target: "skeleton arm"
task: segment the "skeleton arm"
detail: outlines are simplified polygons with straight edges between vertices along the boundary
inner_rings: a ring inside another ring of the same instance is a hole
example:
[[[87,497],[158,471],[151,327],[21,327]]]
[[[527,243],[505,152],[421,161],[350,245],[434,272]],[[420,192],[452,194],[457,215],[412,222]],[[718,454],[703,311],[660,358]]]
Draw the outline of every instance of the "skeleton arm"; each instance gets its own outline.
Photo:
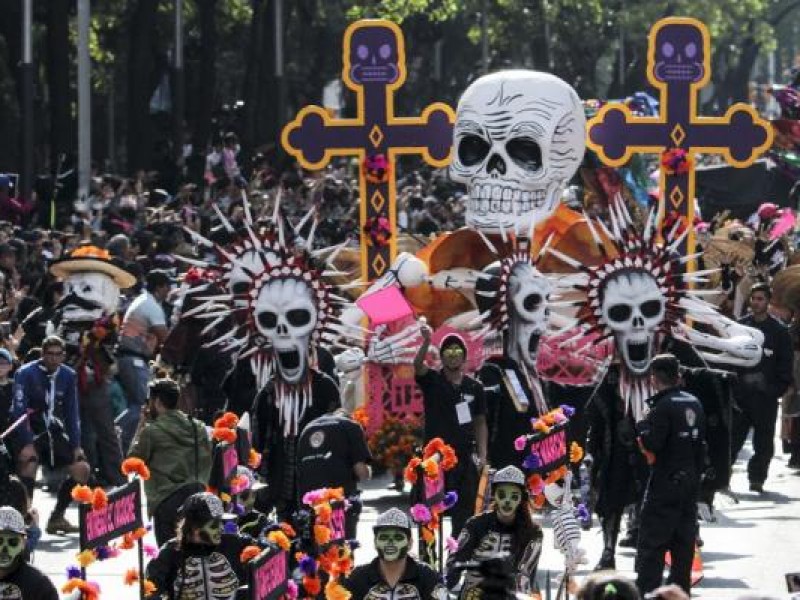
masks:
[[[718,335],[702,333],[683,323],[673,329],[673,335],[678,339],[693,344],[704,359],[715,363],[740,367],[751,367],[757,365],[761,358],[764,336],[759,330],[740,324],[718,313],[712,305],[696,299],[685,298],[680,301],[682,307],[689,309],[696,320],[713,328]]]
[[[524,553],[516,569],[515,579],[516,585],[516,592],[524,594],[530,594],[534,589],[534,584],[542,549],[542,535],[541,530],[537,529],[537,533],[535,537],[528,542]]]

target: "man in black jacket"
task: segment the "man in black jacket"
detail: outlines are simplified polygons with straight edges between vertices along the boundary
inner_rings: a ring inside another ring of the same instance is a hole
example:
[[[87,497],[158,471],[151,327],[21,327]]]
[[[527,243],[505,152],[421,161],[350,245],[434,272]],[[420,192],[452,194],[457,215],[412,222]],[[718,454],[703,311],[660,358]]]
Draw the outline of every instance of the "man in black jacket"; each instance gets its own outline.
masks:
[[[792,381],[793,363],[793,348],[788,329],[782,322],[769,314],[768,309],[772,291],[767,283],[759,283],[752,287],[749,297],[751,313],[739,321],[745,325],[758,329],[764,334],[763,355],[758,365],[740,372],[736,398],[739,410],[735,415],[732,430],[732,459],[735,460],[745,441],[750,430],[753,430],[752,444],[754,453],[748,464],[748,476],[751,490],[763,494],[763,485],[767,477],[769,465],[774,454],[774,441],[779,399],[785,392]]]
[[[636,564],[637,586],[643,595],[661,586],[666,551],[670,551],[672,559],[669,579],[689,593],[692,561],[696,536],[697,500],[701,476],[706,468],[705,431],[705,417],[702,406],[696,397],[678,388],[680,377],[678,360],[672,354],[662,354],[653,359],[651,369],[652,386],[657,392],[648,402],[650,409],[646,416],[636,425],[639,445],[650,466],[650,474],[641,511]]]

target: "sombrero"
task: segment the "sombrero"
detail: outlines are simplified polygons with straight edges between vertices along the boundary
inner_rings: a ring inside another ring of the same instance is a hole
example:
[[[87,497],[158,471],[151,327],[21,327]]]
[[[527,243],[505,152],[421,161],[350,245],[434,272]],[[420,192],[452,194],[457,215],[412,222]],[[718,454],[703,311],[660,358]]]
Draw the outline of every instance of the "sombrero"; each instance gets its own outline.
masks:
[[[99,272],[108,275],[122,289],[129,288],[136,284],[137,280],[135,276],[112,262],[110,254],[105,250],[91,245],[74,249],[68,257],[54,262],[50,267],[51,274],[61,279],[66,278],[75,273],[86,272]]]
[[[800,265],[794,265],[780,271],[774,278],[772,282],[772,291],[773,293],[772,302],[777,305],[791,310],[797,312],[800,308]]]

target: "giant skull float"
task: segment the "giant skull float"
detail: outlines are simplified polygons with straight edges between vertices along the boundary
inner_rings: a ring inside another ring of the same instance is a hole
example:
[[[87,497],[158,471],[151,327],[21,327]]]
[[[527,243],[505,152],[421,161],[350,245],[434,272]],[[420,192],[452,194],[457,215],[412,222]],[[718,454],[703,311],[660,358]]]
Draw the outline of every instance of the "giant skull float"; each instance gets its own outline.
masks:
[[[692,344],[705,361],[740,366],[753,366],[760,360],[763,335],[757,330],[740,325],[718,313],[715,307],[701,299],[704,291],[692,289],[689,283],[703,283],[708,272],[684,273],[684,265],[690,258],[680,256],[677,251],[688,233],[688,227],[680,232],[681,221],[665,233],[663,244],[657,241],[655,233],[656,212],[652,212],[643,233],[636,231],[623,200],[618,196],[610,206],[611,221],[610,229],[601,221],[586,221],[594,241],[606,259],[598,266],[586,266],[577,259],[552,249],[546,250],[579,272],[573,287],[584,294],[584,299],[576,302],[581,330],[576,337],[601,335],[600,339],[613,338],[616,356],[620,364],[620,394],[637,419],[643,415],[646,400],[652,393],[648,377],[653,356],[658,352],[665,334]],[[599,229],[614,243],[615,252],[608,252],[602,242]],[[713,333],[701,333],[691,327],[685,320],[706,325]]]
[[[550,215],[556,207],[562,191],[579,166],[584,154],[585,118],[581,101],[573,88],[557,77],[547,73],[523,70],[500,71],[481,77],[468,87],[459,101],[454,132],[455,155],[449,171],[453,179],[469,186],[465,220],[468,226],[487,233],[500,233],[505,230],[527,232]]]

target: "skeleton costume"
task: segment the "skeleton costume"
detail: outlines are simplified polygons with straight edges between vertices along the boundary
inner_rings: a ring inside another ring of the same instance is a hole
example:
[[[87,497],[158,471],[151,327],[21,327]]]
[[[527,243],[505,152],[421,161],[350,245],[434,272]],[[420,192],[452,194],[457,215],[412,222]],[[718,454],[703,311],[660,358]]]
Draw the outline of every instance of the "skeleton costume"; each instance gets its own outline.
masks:
[[[190,542],[185,539],[172,539],[162,547],[158,556],[147,565],[146,575],[156,586],[157,592],[148,598],[152,600],[166,598],[173,600],[235,600],[238,587],[246,583],[246,569],[239,559],[243,548],[256,542],[247,536],[222,533],[223,504],[219,498],[207,492],[202,492],[189,497],[181,508],[181,515],[187,523],[182,526],[184,536],[191,530],[199,529],[203,543]]]
[[[49,578],[36,568],[25,561],[25,524],[22,515],[15,509],[9,506],[2,506],[0,510],[0,600],[58,600],[59,595]]]
[[[407,555],[411,540],[411,521],[404,512],[396,508],[392,508],[378,516],[374,528],[376,549],[379,556],[368,564],[356,567],[342,584],[351,594],[351,600],[447,600],[447,592],[440,575],[433,569]],[[380,566],[382,561],[391,562],[405,560],[405,569],[397,582],[392,586],[385,580]]]
[[[452,589],[459,580],[460,572],[456,567],[457,563],[468,561],[480,562],[493,558],[503,558],[511,563],[511,571],[514,577],[515,591],[524,594],[531,594],[535,589],[535,578],[542,547],[543,534],[541,528],[530,520],[530,514],[520,505],[528,500],[524,474],[516,467],[509,466],[496,472],[492,481],[494,510],[473,517],[467,522],[458,539],[458,549],[448,556],[446,574],[447,586]],[[464,580],[459,597],[468,600],[480,599],[481,578],[476,572],[468,571],[464,576]],[[503,513],[507,516],[513,514],[515,519],[508,525],[500,521],[497,513]]]

